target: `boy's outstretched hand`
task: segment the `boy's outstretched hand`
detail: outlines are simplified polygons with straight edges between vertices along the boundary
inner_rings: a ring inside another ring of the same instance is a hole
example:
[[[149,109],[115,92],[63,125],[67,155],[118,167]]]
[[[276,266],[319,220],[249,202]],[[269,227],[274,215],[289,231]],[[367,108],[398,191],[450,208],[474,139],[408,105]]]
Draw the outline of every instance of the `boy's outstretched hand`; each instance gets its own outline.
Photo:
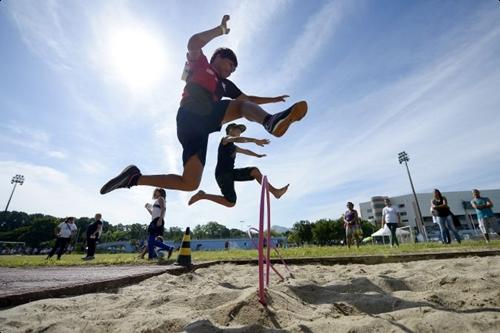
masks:
[[[286,102],[286,100],[285,99],[291,96],[287,95],[280,95],[282,96],[278,96],[273,98],[273,102]]]
[[[260,158],[265,157],[266,157],[266,154],[257,154],[256,157]]]
[[[268,139],[257,139],[256,141],[255,139],[255,144],[261,147],[270,143],[270,140]]]
[[[230,31],[230,30],[227,26],[227,22],[230,18],[230,16],[228,15],[224,15],[222,19],[220,27],[222,28],[224,34],[228,34]]]

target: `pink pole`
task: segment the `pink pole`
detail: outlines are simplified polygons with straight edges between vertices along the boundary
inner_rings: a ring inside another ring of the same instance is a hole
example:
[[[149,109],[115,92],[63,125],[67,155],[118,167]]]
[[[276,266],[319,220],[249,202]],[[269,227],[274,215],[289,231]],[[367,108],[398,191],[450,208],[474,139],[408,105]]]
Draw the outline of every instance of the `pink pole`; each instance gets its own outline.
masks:
[[[260,205],[259,228],[258,260],[259,264],[259,300],[261,304],[266,305],[265,289],[264,280],[264,254],[263,250],[264,240],[264,199],[266,187],[265,185],[267,181],[267,177],[264,177],[262,185]]]
[[[270,264],[271,260],[270,256],[272,244],[271,243],[271,225],[270,202],[269,187],[267,179],[267,177],[265,177],[265,184],[267,207],[267,246],[266,251],[267,249],[266,258],[266,286],[268,287],[270,283]]]

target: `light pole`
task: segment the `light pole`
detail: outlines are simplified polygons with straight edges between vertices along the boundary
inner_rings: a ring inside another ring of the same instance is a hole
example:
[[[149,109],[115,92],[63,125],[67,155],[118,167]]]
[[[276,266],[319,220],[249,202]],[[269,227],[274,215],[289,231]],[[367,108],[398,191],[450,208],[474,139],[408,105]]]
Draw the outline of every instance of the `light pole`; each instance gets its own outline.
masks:
[[[425,232],[425,228],[420,207],[416,193],[414,187],[412,180],[407,162],[409,162],[409,158],[408,154],[404,151],[398,154],[399,163],[405,165],[408,175],[412,190],[414,197],[416,203],[418,216],[417,219],[420,223],[422,229],[421,231],[426,241],[427,241],[427,233]],[[420,232],[420,228],[418,228],[419,230]],[[411,231],[411,226],[410,229]]]
[[[17,185],[18,184],[22,185],[24,182],[24,176],[18,174],[13,177],[11,181],[11,184],[14,184],[11,194],[8,201],[7,205],[5,209],[5,212],[7,212],[13,195]]]

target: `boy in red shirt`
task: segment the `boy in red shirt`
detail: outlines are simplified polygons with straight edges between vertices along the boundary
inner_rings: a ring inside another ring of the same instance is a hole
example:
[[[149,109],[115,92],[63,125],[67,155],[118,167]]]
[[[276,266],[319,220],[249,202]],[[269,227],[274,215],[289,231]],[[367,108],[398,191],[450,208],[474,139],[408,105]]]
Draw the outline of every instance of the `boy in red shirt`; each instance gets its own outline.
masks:
[[[273,115],[269,114],[258,105],[262,104],[280,102],[284,102],[288,95],[284,95],[276,97],[266,97],[248,96],[241,92],[235,84],[227,79],[235,70],[238,64],[236,56],[232,50],[225,48],[217,49],[211,58],[209,63],[201,49],[215,38],[224,34],[228,34],[230,30],[227,26],[229,16],[225,14],[220,25],[212,29],[193,35],[188,43],[186,83],[177,116],[177,136],[183,148],[183,158],[184,170],[182,175],[171,174],[165,175],[142,175],[139,169],[134,165],[128,166],[117,176],[109,181],[101,188],[100,193],[105,194],[119,188],[128,188],[138,185],[145,185],[185,191],[194,191],[199,187],[205,163],[209,135],[220,130],[223,124],[242,118],[262,124],[269,133],[277,137],[283,136],[291,124],[302,119],[307,114],[307,104],[304,100],[296,103],[286,110]],[[224,96],[231,99],[221,100]]]

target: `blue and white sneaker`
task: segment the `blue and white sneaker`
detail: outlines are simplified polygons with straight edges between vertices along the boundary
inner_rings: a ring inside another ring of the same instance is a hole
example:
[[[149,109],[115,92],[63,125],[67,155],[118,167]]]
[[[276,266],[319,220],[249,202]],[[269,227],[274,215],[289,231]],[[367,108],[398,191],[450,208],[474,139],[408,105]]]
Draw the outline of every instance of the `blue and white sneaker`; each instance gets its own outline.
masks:
[[[286,110],[273,115],[268,119],[264,125],[265,129],[274,136],[279,137],[283,136],[293,122],[299,121],[304,118],[307,113],[308,107],[306,101],[301,101],[296,103]]]
[[[123,170],[119,175],[109,181],[101,188],[100,193],[105,194],[117,189],[122,188],[129,188],[137,185],[137,182],[141,174],[140,170],[134,165],[130,165]]]

